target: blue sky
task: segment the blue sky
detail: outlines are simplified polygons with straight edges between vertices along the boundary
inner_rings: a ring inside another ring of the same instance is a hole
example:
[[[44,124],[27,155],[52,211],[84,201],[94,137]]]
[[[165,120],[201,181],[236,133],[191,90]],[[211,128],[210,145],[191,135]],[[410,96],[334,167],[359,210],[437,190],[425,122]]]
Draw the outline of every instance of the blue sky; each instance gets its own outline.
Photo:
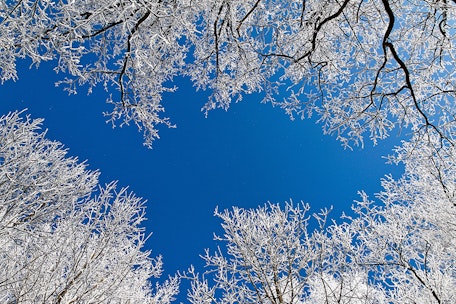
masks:
[[[147,232],[154,232],[147,245],[154,255],[161,254],[164,258],[165,275],[184,270],[191,264],[201,265],[199,255],[208,247],[214,247],[213,232],[220,232],[220,221],[212,216],[215,206],[224,209],[233,206],[253,208],[269,201],[275,203],[290,200],[310,203],[314,211],[334,205],[333,217],[337,217],[344,211],[348,212],[360,189],[372,194],[380,190],[380,178],[389,172],[398,177],[402,168],[388,164],[380,157],[389,154],[392,147],[400,142],[397,134],[373,147],[369,141],[364,149],[344,150],[334,137],[322,135],[321,126],[310,120],[291,121],[281,110],[258,102],[262,99],[257,95],[248,96],[241,102],[233,105],[229,111],[213,110],[206,119],[200,110],[208,96],[203,92],[196,93],[188,81],[180,78],[176,83],[180,88],[177,93],[164,95],[166,114],[177,125],[176,129],[161,129],[160,138],[151,150],[142,146],[142,136],[134,126],[112,129],[110,124],[106,124],[102,112],[111,109],[105,102],[106,93],[100,89],[87,97],[83,88],[77,95],[69,96],[53,83],[61,78],[52,71],[52,64],[44,64],[38,69],[29,70],[27,64],[19,63],[19,81],[9,81],[0,87],[0,113],[27,108],[33,118],[45,118],[44,127],[49,129],[48,136],[65,144],[70,154],[88,162],[90,169],[101,170],[101,184],[117,179],[120,186],[129,186],[131,191],[147,200]]]

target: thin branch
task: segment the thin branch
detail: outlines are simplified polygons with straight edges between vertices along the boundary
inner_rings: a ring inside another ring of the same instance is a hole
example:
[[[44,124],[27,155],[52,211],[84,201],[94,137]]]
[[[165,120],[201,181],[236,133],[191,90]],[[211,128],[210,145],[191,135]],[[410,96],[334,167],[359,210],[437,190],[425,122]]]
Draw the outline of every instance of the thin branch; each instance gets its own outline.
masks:
[[[125,56],[123,65],[119,75],[119,84],[121,96],[121,101],[124,108],[126,107],[125,100],[124,101],[125,90],[123,82],[123,79],[125,75],[130,56],[131,48],[131,40],[133,36],[137,31],[138,30],[140,25],[150,16],[150,11],[147,11],[138,21],[133,28],[130,33],[127,40],[127,47],[126,54]]]
[[[327,23],[341,15],[350,0],[345,0],[344,2],[338,10],[337,12],[332,15],[331,15],[326,18],[320,23],[318,25],[315,29],[313,35],[311,43],[312,43],[312,48],[303,55],[295,60],[295,62],[301,61],[303,59],[307,57],[315,50],[316,46],[316,39],[322,27]]]
[[[253,12],[258,6],[261,1],[262,0],[257,0],[257,1],[249,11],[241,20],[238,25],[236,29],[237,34],[240,36],[240,29],[243,24],[243,23]]]

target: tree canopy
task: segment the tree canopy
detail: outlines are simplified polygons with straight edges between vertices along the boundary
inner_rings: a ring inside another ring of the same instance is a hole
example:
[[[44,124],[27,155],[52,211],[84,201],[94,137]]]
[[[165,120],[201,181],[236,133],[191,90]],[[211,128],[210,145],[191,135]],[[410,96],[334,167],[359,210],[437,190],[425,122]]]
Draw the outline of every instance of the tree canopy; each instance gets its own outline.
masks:
[[[424,142],[418,147],[415,142],[407,142],[397,148],[395,160],[405,163],[405,173],[401,178],[384,177],[382,190],[373,202],[364,192],[353,208],[355,214],[331,221],[328,209],[311,215],[309,205],[302,203],[269,204],[255,209],[234,208],[214,213],[221,219],[224,234],[214,239],[225,245],[214,252],[209,250],[202,256],[207,268],[203,271],[193,267],[179,276],[191,282],[188,297],[189,303],[335,303],[453,303],[456,299],[455,188],[456,169],[454,147],[449,145],[443,147],[439,154],[435,154],[435,145]],[[86,170],[86,165],[68,156],[60,143],[46,139],[46,132],[40,132],[41,120],[23,119],[17,111],[0,118],[0,299],[7,303],[34,303],[38,301],[49,303],[171,303],[178,290],[179,279],[175,277],[153,287],[150,280],[161,275],[162,268],[161,257],[152,258],[149,251],[143,249],[146,236],[140,225],[144,218],[144,202],[125,189],[116,190],[116,182],[102,187],[98,186],[98,172]],[[436,134],[431,140],[439,143],[442,139]]]
[[[224,245],[216,251],[207,250],[203,257],[207,271],[191,268],[180,276],[191,281],[187,299],[192,303],[456,303],[455,182],[456,72],[456,0],[301,0],[67,0],[1,0],[0,5],[0,78],[2,82],[18,79],[16,62],[28,58],[36,67],[43,61],[54,61],[56,72],[64,74],[59,84],[71,93],[100,86],[106,90],[112,109],[107,115],[112,123],[135,124],[144,132],[145,144],[150,147],[157,137],[159,125],[173,126],[172,119],[163,116],[162,95],[176,90],[175,80],[187,76],[198,90],[208,90],[211,95],[201,110],[206,113],[217,108],[227,109],[248,94],[261,93],[262,101],[281,108],[293,119],[316,115],[326,133],[335,134],[344,146],[362,145],[366,136],[375,143],[389,135],[393,129],[406,130],[408,137],[389,159],[406,166],[402,178],[384,177],[382,190],[373,201],[364,191],[353,207],[354,214],[330,221],[328,209],[312,215],[308,204],[270,204],[254,209],[234,208],[214,213],[222,220],[223,235],[215,238]],[[98,172],[88,171],[85,164],[67,156],[62,144],[46,139],[46,132],[39,132],[41,120],[22,119],[16,111],[0,118],[0,300],[7,303],[112,303],[170,303],[177,292],[179,280],[176,276],[153,288],[150,279],[161,275],[162,263],[143,248],[147,236],[140,225],[144,218],[144,201],[125,189],[117,190],[115,182],[99,187]]]
[[[21,119],[17,111],[0,117],[0,303],[91,303],[169,303],[177,291],[178,279],[174,278],[153,288],[149,280],[160,275],[162,271],[161,257],[152,258],[149,251],[143,249],[147,234],[141,226],[144,217],[144,201],[125,189],[116,190],[116,183],[111,183],[103,187],[98,186],[98,172],[90,171],[75,158],[67,157],[65,148],[59,143],[45,138],[45,132],[39,131],[42,120]]]
[[[361,200],[354,205],[354,216],[344,216],[343,221],[329,221],[327,209],[320,214],[308,215],[309,205],[287,203],[283,206],[272,204],[249,210],[235,207],[215,214],[221,218],[224,235],[214,238],[222,243],[223,248],[213,253],[208,251],[203,257],[209,270],[199,274],[193,267],[186,275],[192,282],[188,297],[191,303],[278,303],[296,304],[313,303],[453,303],[456,299],[456,285],[455,200],[454,193],[455,165],[454,153],[447,150],[447,157],[436,163],[423,148],[413,159],[406,157],[404,175],[396,180],[390,177],[383,179],[383,191],[378,194],[376,201],[372,201],[365,193],[361,193]],[[317,225],[309,226],[312,216]],[[403,154],[405,150],[399,149],[398,154]]]
[[[0,2],[0,73],[2,81],[17,78],[16,58],[30,58],[35,66],[45,60],[55,60],[57,72],[64,72],[69,76],[60,82],[71,92],[75,92],[79,85],[89,85],[89,92],[94,86],[101,85],[108,89],[114,86],[119,91],[108,98],[114,109],[108,114],[113,122],[120,119],[122,123],[135,122],[144,132],[146,146],[158,137],[157,124],[173,125],[162,113],[164,109],[161,103],[162,93],[174,90],[173,77],[188,75],[198,89],[210,89],[211,97],[202,110],[228,108],[231,102],[253,92],[264,92],[264,101],[283,108],[291,117],[318,116],[326,133],[336,134],[344,145],[361,144],[366,133],[374,142],[387,136],[394,127],[408,128],[417,134],[436,133],[444,140],[453,141],[455,82],[455,23],[456,1],[392,0],[358,1],[227,0],[207,1],[177,0],[112,0],[96,1],[82,0],[60,1],[17,0]]]

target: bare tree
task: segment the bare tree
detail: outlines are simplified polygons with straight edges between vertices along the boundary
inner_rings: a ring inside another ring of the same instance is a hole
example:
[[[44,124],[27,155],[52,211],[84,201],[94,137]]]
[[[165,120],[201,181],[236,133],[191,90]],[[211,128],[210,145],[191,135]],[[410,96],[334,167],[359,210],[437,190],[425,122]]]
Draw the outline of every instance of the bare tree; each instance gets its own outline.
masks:
[[[98,172],[87,171],[85,164],[66,156],[66,151],[60,143],[47,140],[44,132],[39,132],[41,120],[21,119],[18,112],[0,117],[0,303],[169,303],[177,292],[178,278],[172,278],[160,286],[152,287],[149,279],[159,277],[162,271],[161,257],[151,258],[150,252],[143,249],[146,238],[141,223],[144,219],[144,201],[123,189],[116,191],[116,183],[111,183],[97,190]]]
[[[335,134],[345,143],[361,141],[365,132],[370,132],[370,137],[375,141],[386,136],[394,126],[410,126],[414,131],[421,132],[431,130],[451,139],[449,123],[454,121],[455,74],[454,67],[455,3],[446,1],[344,1],[221,1],[204,8],[205,14],[204,34],[196,37],[195,65],[190,75],[197,84],[204,86],[209,82],[215,91],[213,99],[205,108],[227,107],[234,96],[266,89],[266,100],[283,107],[290,115],[307,116],[317,112],[326,132]],[[287,95],[283,101],[277,99],[276,91],[282,83],[287,87]],[[209,57],[207,49],[213,50]]]
[[[215,238],[226,242],[226,256],[221,249],[213,255],[208,250],[203,258],[210,268],[201,281],[192,269],[191,273],[194,279],[189,297],[191,303],[300,303],[303,295],[307,275],[313,272],[313,263],[319,254],[312,245],[312,238],[306,231],[307,225],[306,212],[309,206],[293,207],[290,203],[284,211],[277,205],[272,205],[254,210],[246,210],[234,207],[231,212],[215,213],[223,220],[224,236]],[[205,276],[213,272],[213,285],[209,285]],[[221,289],[220,300],[216,300]]]
[[[403,160],[406,167],[404,176],[397,180],[389,177],[383,181],[383,190],[378,196],[380,203],[374,203],[364,194],[355,209],[357,216],[351,224],[356,236],[353,241],[358,244],[356,262],[369,268],[372,277],[388,286],[388,291],[395,303],[451,303],[456,301],[456,242],[456,219],[455,198],[456,158],[454,147],[447,147],[445,152],[430,157],[429,146],[423,144],[419,148],[407,142],[397,153],[399,158]],[[433,141],[440,141],[436,136]]]
[[[175,75],[188,75],[198,89],[210,89],[213,95],[203,109],[228,108],[232,100],[240,100],[244,94],[264,91],[265,101],[281,107],[293,118],[317,115],[327,133],[335,134],[346,145],[362,143],[366,132],[374,142],[387,136],[394,127],[407,128],[418,134],[436,133],[444,141],[453,142],[455,98],[455,23],[456,1],[452,0],[372,0],[305,0],[301,1],[255,0],[218,0],[214,1],[170,0],[78,0],[66,1],[15,0],[0,2],[0,71],[2,81],[16,78],[16,58],[30,57],[35,64],[45,60],[57,59],[56,70],[68,72],[71,77],[63,81],[72,92],[78,84],[116,86],[120,95],[109,100],[115,104],[110,117],[114,120],[122,118],[125,123],[133,121],[144,130],[147,146],[158,136],[156,125],[161,124],[172,125],[162,114],[161,96],[163,92],[175,90],[173,86],[167,86]]]
[[[294,206],[288,202],[283,209],[278,205],[269,205],[252,210],[236,208],[222,213],[215,212],[223,221],[224,236],[215,238],[226,243],[226,250],[223,248],[212,254],[208,250],[203,257],[206,263],[207,271],[200,275],[192,268],[184,277],[191,279],[191,289],[188,294],[189,302],[194,303],[266,303],[270,304],[333,303],[387,303],[381,301],[383,294],[380,289],[368,285],[367,272],[354,272],[359,269],[350,270],[347,249],[351,243],[351,235],[344,232],[345,237],[339,238],[342,234],[336,235],[339,226],[332,228],[331,236],[324,229],[327,211],[316,216],[318,225],[316,231],[309,226],[308,205],[303,204]]]
[[[371,201],[365,193],[361,192],[361,199],[354,207],[354,215],[326,224],[326,212],[316,217],[318,225],[309,225],[308,206],[294,206],[287,203],[283,209],[277,204],[250,210],[235,208],[231,211],[215,212],[223,221],[224,236],[215,238],[224,242],[227,247],[214,253],[207,251],[203,258],[208,268],[201,276],[192,267],[186,277],[191,279],[192,287],[187,296],[191,303],[325,303],[329,304],[420,303],[433,304],[452,303],[456,302],[456,212],[455,205],[456,155],[454,146],[444,146],[437,154],[435,148],[442,139],[436,135],[428,140],[435,143],[422,142],[417,148],[416,141],[408,142],[396,150],[395,160],[405,164],[405,173],[400,179],[386,177],[382,182],[384,190],[377,195],[378,202]]]

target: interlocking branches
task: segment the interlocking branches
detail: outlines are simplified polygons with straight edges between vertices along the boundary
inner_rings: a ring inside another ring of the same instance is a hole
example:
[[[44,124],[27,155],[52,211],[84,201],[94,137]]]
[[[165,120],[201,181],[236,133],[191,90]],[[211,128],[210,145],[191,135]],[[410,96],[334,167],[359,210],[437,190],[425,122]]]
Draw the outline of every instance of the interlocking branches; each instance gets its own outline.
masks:
[[[323,1],[233,0],[201,1],[177,0],[169,1],[147,0],[106,0],[99,2],[80,0],[67,2],[20,0],[2,3],[0,10],[0,68],[2,81],[16,78],[15,58],[29,57],[37,64],[43,60],[58,59],[57,70],[67,72],[71,77],[61,82],[73,93],[79,85],[87,84],[91,87],[102,84],[106,89],[113,85],[120,91],[108,100],[114,104],[114,110],[109,114],[113,123],[119,119],[128,124],[132,121],[145,132],[146,142],[149,146],[158,135],[157,126],[161,124],[172,126],[161,114],[164,110],[161,103],[162,94],[176,89],[168,86],[175,76],[189,76],[197,88],[210,89],[212,94],[203,111],[219,108],[228,109],[232,101],[240,100],[246,94],[264,91],[264,100],[282,108],[293,118],[317,115],[326,133],[336,134],[345,146],[363,144],[366,134],[374,141],[387,137],[395,127],[419,134],[436,133],[442,138],[442,145],[454,143],[456,82],[455,61],[456,18],[454,1],[327,0]]]

